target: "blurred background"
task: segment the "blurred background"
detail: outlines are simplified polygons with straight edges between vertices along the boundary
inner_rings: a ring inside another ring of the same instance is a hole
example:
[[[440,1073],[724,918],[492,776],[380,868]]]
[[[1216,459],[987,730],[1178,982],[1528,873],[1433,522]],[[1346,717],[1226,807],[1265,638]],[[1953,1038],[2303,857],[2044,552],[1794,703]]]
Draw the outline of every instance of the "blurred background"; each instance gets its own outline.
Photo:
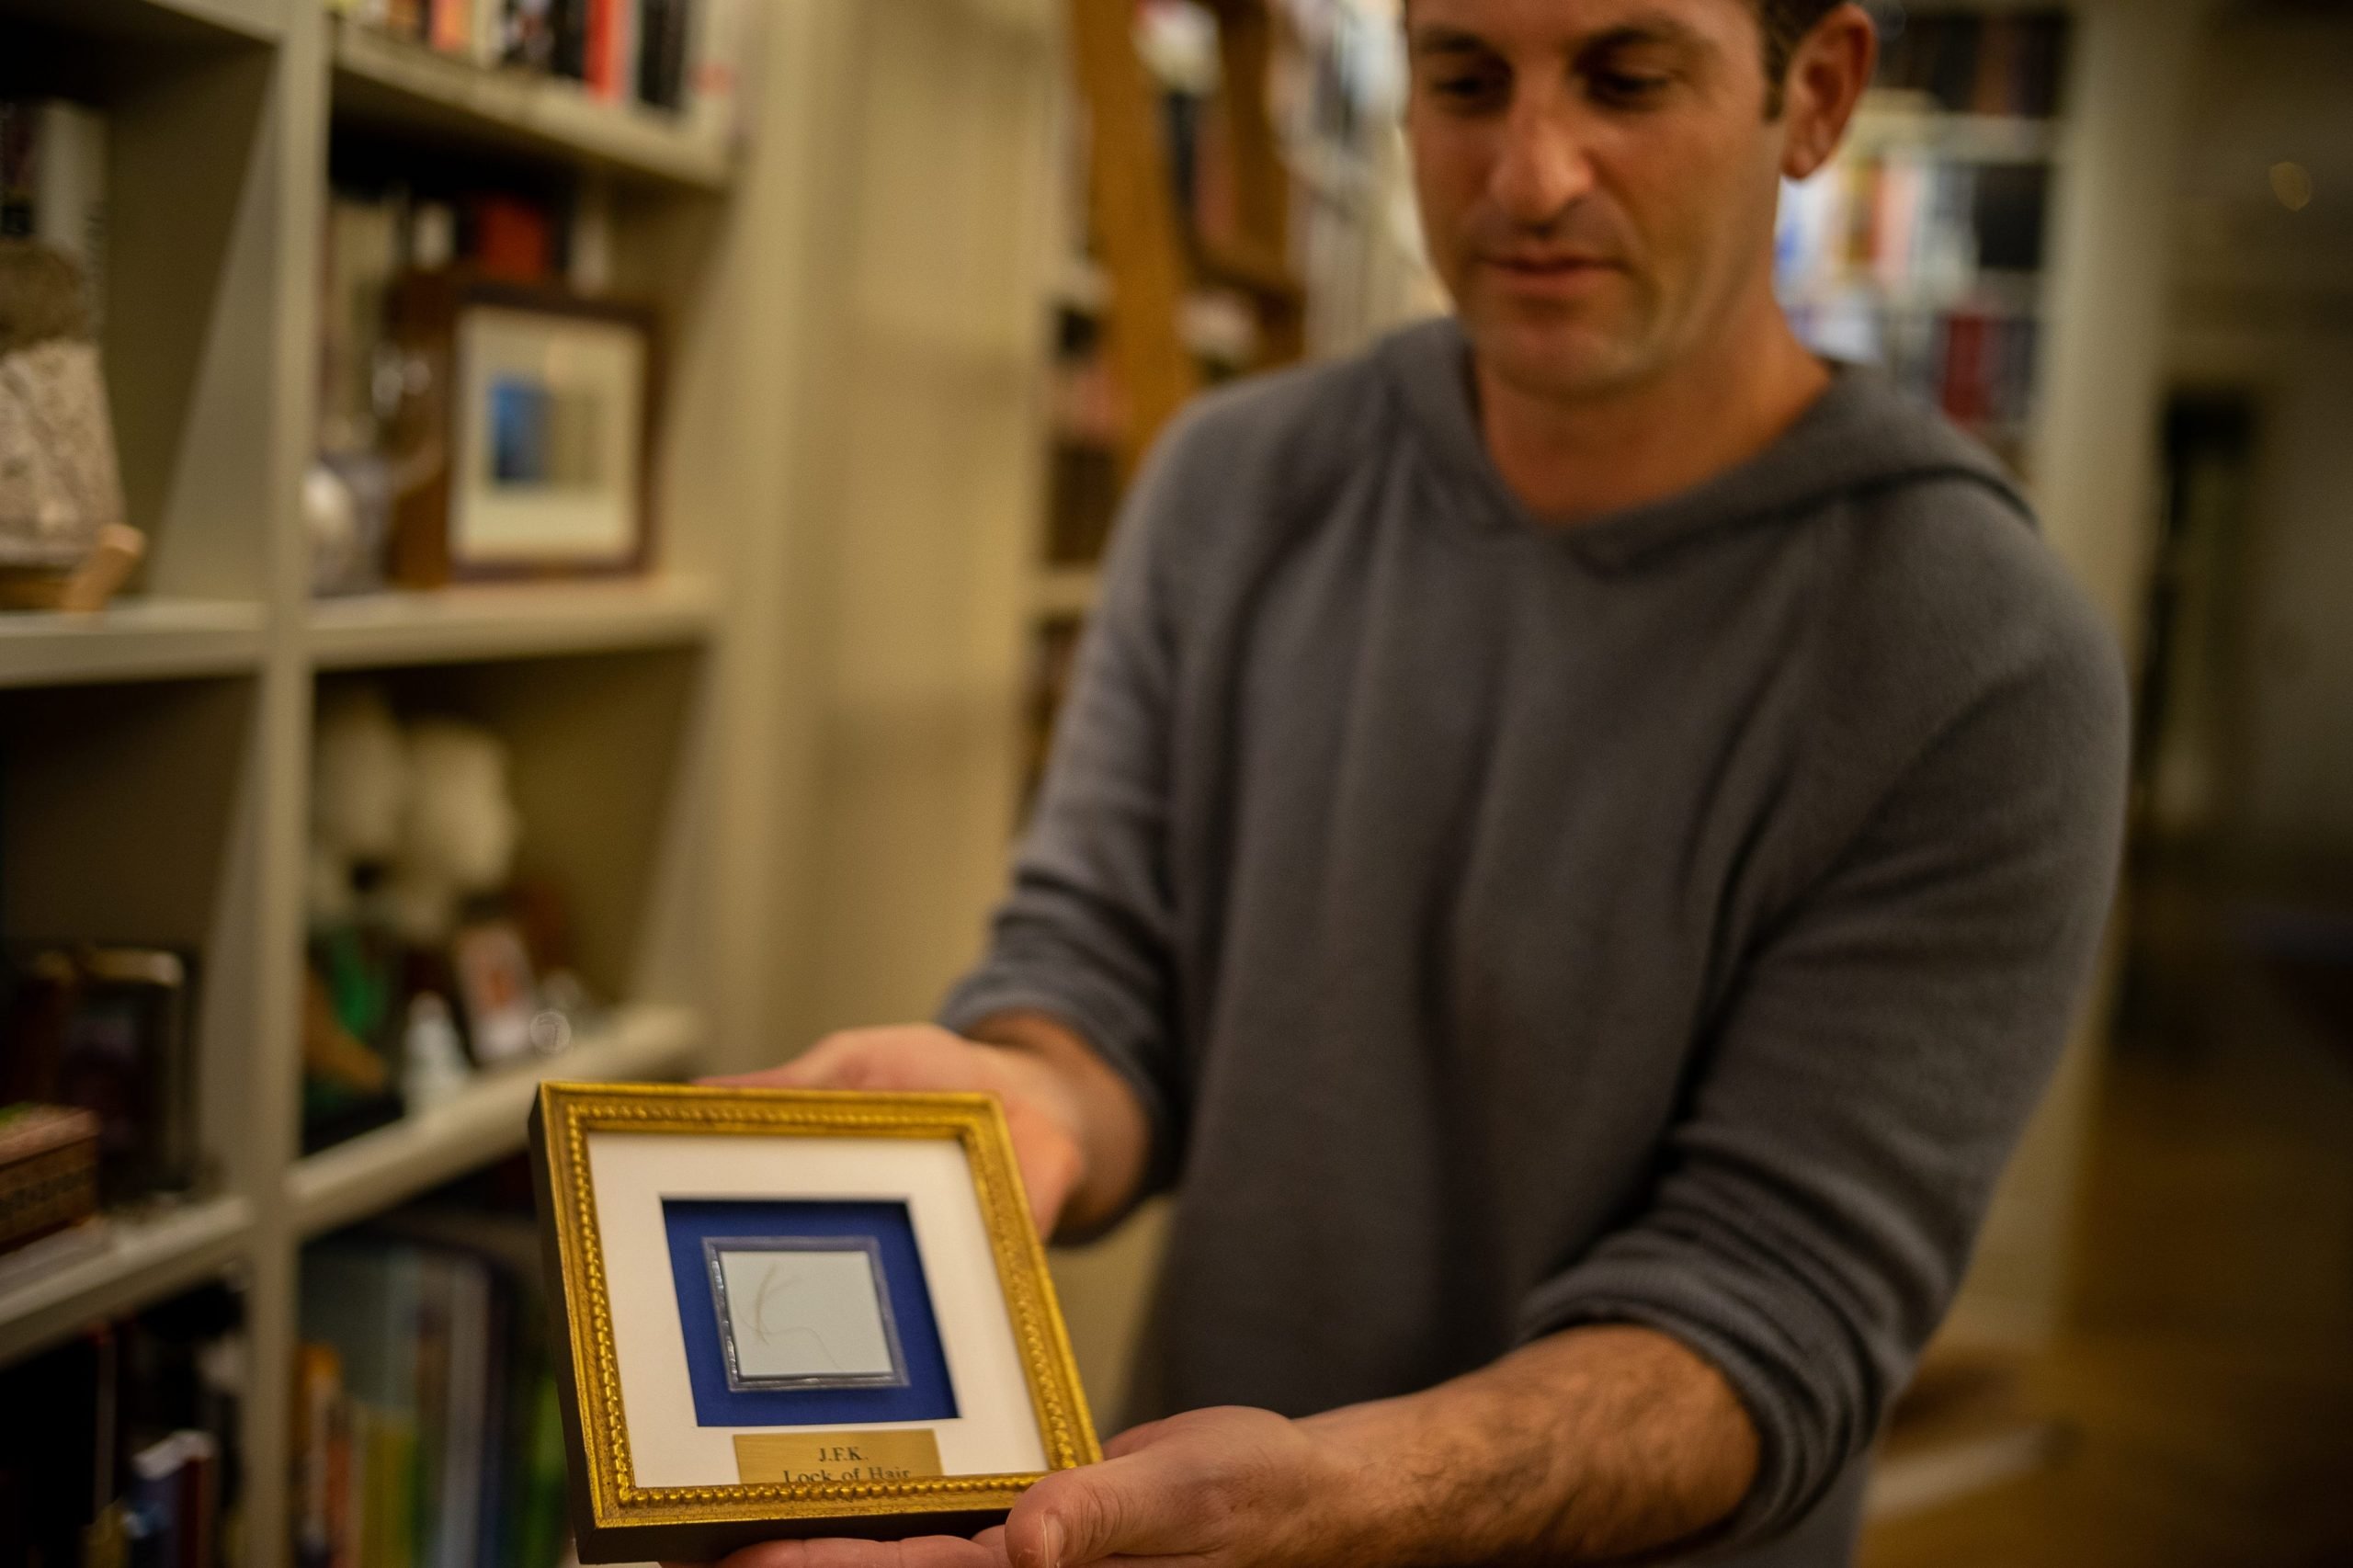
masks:
[[[0,361],[46,389],[0,427],[0,1564],[551,1565],[565,1558],[561,1454],[520,1142],[535,1077],[676,1077],[775,1062],[834,1027],[922,1017],[975,951],[1040,765],[1125,481],[1173,411],[1228,378],[1338,354],[1443,304],[1422,264],[1397,120],[1404,73],[1390,0],[0,0]],[[2010,460],[2138,672],[2138,737],[2129,868],[2098,981],[1953,1316],[1886,1434],[1861,1561],[1867,1565],[2353,1563],[2353,13],[2323,0],[1883,6],[1881,76],[1836,164],[1786,195],[1777,265],[1785,303],[1821,350],[1880,364]],[[1149,1210],[1104,1244],[1054,1259],[1097,1419],[1113,1424],[1158,1229]]]

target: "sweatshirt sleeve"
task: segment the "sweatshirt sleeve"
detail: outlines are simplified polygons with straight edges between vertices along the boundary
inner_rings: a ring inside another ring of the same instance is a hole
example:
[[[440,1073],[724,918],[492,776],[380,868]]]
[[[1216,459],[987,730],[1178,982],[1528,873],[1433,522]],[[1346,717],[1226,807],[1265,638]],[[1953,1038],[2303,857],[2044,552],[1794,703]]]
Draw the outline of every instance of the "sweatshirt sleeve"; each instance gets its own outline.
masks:
[[[1074,679],[1057,722],[1049,765],[983,960],[951,990],[938,1014],[943,1027],[961,1031],[996,1013],[1020,1009],[1050,1015],[1074,1030],[1130,1083],[1143,1108],[1153,1138],[1145,1187],[1157,1191],[1172,1179],[1182,1110],[1172,1058],[1174,905],[1168,849],[1176,640],[1154,554],[1177,509],[1173,494],[1192,421],[1181,418],[1140,474],[1113,532],[1098,600],[1077,650]]]
[[[1627,1224],[1525,1299],[1519,1330],[1528,1339],[1590,1322],[1635,1322],[1677,1336],[1722,1369],[1746,1406],[1760,1438],[1760,1471],[1725,1533],[1734,1542],[1778,1535],[1803,1517],[1869,1443],[1956,1290],[1995,1184],[2059,1056],[2104,925],[2117,868],[2126,753],[2126,698],[2118,653],[2087,608],[2075,609],[2042,650],[1964,702],[1911,759],[1826,872],[1753,943],[1729,997],[1703,1037],[1699,1068],[1647,1198]]]

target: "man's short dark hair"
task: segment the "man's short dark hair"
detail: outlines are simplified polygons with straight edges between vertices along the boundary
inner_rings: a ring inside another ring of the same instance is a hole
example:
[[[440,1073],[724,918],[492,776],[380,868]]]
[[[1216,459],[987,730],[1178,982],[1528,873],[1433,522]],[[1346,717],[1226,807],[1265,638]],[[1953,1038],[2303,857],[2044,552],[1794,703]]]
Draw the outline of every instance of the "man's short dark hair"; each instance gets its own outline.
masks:
[[[1752,0],[1757,9],[1764,43],[1766,74],[1768,85],[1768,113],[1777,117],[1780,112],[1786,74],[1797,44],[1830,12],[1837,7],[1843,0]]]
[[[1781,112],[1786,74],[1797,43],[1844,0],[1748,0],[1758,15],[1764,47],[1764,66],[1768,87],[1768,116],[1776,117]]]

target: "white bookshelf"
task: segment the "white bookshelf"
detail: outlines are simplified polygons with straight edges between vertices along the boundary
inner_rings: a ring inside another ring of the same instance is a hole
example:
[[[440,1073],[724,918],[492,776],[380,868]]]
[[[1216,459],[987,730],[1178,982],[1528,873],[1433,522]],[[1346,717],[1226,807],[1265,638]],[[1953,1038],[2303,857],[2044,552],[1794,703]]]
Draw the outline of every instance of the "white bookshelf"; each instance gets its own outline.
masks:
[[[667,574],[623,581],[457,587],[427,592],[393,592],[318,600],[307,611],[307,636],[312,664],[320,670],[337,670],[618,651],[702,642],[713,635],[720,620],[721,597],[707,580]]]
[[[198,954],[197,1143],[212,1176],[198,1198],[0,1260],[0,1362],[11,1362],[213,1279],[238,1283],[245,1310],[243,1568],[285,1563],[290,1397],[303,1244],[518,1150],[539,1078],[662,1079],[776,1060],[789,1049],[753,1015],[778,996],[771,843],[799,821],[790,789],[792,607],[790,420],[824,299],[810,248],[830,243],[806,177],[831,64],[862,12],[829,0],[777,28],[756,70],[779,106],[740,131],[727,114],[675,116],[599,102],[574,85],[464,63],[345,24],[316,0],[0,0],[0,42],[13,94],[77,97],[107,117],[110,243],[105,356],[127,503],[150,548],[133,591],[97,615],[0,613],[1,937],[157,941]],[[438,169],[470,159],[609,201],[609,291],[654,303],[664,321],[652,460],[660,569],[645,578],[531,582],[313,600],[300,498],[313,448],[329,147],[345,135]],[[321,687],[380,683],[404,711],[470,718],[503,738],[523,824],[523,859],[565,887],[572,966],[613,1008],[559,1057],[478,1077],[455,1099],[304,1158],[300,1090],[311,724]]]
[[[0,1360],[13,1359],[70,1335],[86,1324],[136,1309],[219,1273],[241,1256],[254,1231],[251,1204],[232,1195],[142,1216],[108,1218],[94,1244],[78,1237],[54,1237],[34,1245],[57,1258],[51,1265],[37,1253],[16,1266],[0,1268]]]
[[[620,1006],[617,1026],[552,1065],[569,1076],[680,1074],[767,1065],[838,1024],[919,1015],[970,952],[1001,882],[1004,825],[1014,815],[1027,550],[1040,508],[1051,194],[1051,86],[1062,77],[1059,0],[748,0],[738,113],[681,120],[601,105],[574,87],[457,62],[342,25],[316,0],[0,0],[0,47],[12,93],[83,98],[108,117],[110,231],[106,359],[127,503],[151,547],[134,596],[91,621],[0,615],[1,935],[131,934],[199,953],[199,1143],[221,1176],[195,1207],[131,1225],[30,1277],[0,1273],[0,1359],[12,1360],[211,1278],[237,1282],[245,1310],[241,1568],[284,1568],[293,1364],[304,1244],[520,1145],[530,1075],[480,1080],[458,1103],[304,1159],[300,1091],[311,730],[321,692],[371,682],[410,712],[449,711],[493,726],[508,744],[526,858],[567,884],[574,969]],[[612,292],[652,301],[663,317],[653,473],[661,574],[642,583],[543,583],[313,603],[300,496],[313,447],[330,150],[415,161],[421,178],[479,166],[601,206]]]
[[[0,687],[27,687],[252,674],[260,666],[267,615],[259,603],[143,598],[121,601],[99,613],[23,612],[0,616]]]
[[[527,1120],[538,1084],[543,1080],[634,1081],[676,1076],[690,1066],[706,1038],[706,1021],[690,1007],[637,1005],[621,1008],[608,1023],[556,1057],[481,1073],[455,1099],[298,1161],[287,1176],[287,1195],[295,1231],[306,1239],[359,1220],[525,1146]]]
[[[230,35],[249,40],[272,41],[282,36],[290,0],[13,0],[2,14],[40,23],[57,22],[107,36],[187,41],[202,39],[207,33]]]
[[[333,24],[333,55],[337,110],[356,119],[384,123],[444,140],[571,159],[621,175],[710,191],[723,189],[731,175],[725,136],[670,113],[597,100],[576,84],[517,71],[485,69],[337,17]]]
[[[1876,155],[1897,150],[1915,150],[1945,160],[1979,163],[2042,163],[2061,160],[2066,145],[2063,122],[2051,119],[1949,112],[1899,94],[1875,93],[1869,97],[1851,122],[1843,152],[1851,156]]]

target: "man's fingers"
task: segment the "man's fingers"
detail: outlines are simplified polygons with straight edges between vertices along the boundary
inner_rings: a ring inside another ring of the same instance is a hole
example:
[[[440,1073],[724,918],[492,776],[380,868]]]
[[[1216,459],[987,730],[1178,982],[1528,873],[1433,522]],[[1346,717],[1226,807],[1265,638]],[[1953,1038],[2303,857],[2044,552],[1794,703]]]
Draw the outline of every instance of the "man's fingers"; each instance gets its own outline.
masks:
[[[1150,1444],[1165,1434],[1169,1424],[1166,1419],[1144,1423],[1124,1430],[1105,1443],[1103,1450],[1106,1460],[1120,1458]]]
[[[954,1537],[927,1537],[895,1542],[829,1539],[767,1542],[741,1550],[727,1558],[715,1568],[1006,1568],[1002,1552],[974,1541]]]
[[[1167,1464],[1147,1451],[1078,1469],[1054,1472],[1033,1485],[1016,1506],[1003,1528],[1011,1568],[1077,1568],[1118,1554],[1161,1555],[1189,1524],[1190,1491]]]
[[[852,1034],[828,1036],[790,1062],[751,1074],[713,1077],[703,1081],[719,1085],[787,1088],[861,1087],[868,1071],[863,1057],[870,1046]]]
[[[863,1046],[854,1036],[837,1035],[827,1037],[801,1056],[777,1069],[773,1081],[779,1087],[858,1087],[864,1074]]]

